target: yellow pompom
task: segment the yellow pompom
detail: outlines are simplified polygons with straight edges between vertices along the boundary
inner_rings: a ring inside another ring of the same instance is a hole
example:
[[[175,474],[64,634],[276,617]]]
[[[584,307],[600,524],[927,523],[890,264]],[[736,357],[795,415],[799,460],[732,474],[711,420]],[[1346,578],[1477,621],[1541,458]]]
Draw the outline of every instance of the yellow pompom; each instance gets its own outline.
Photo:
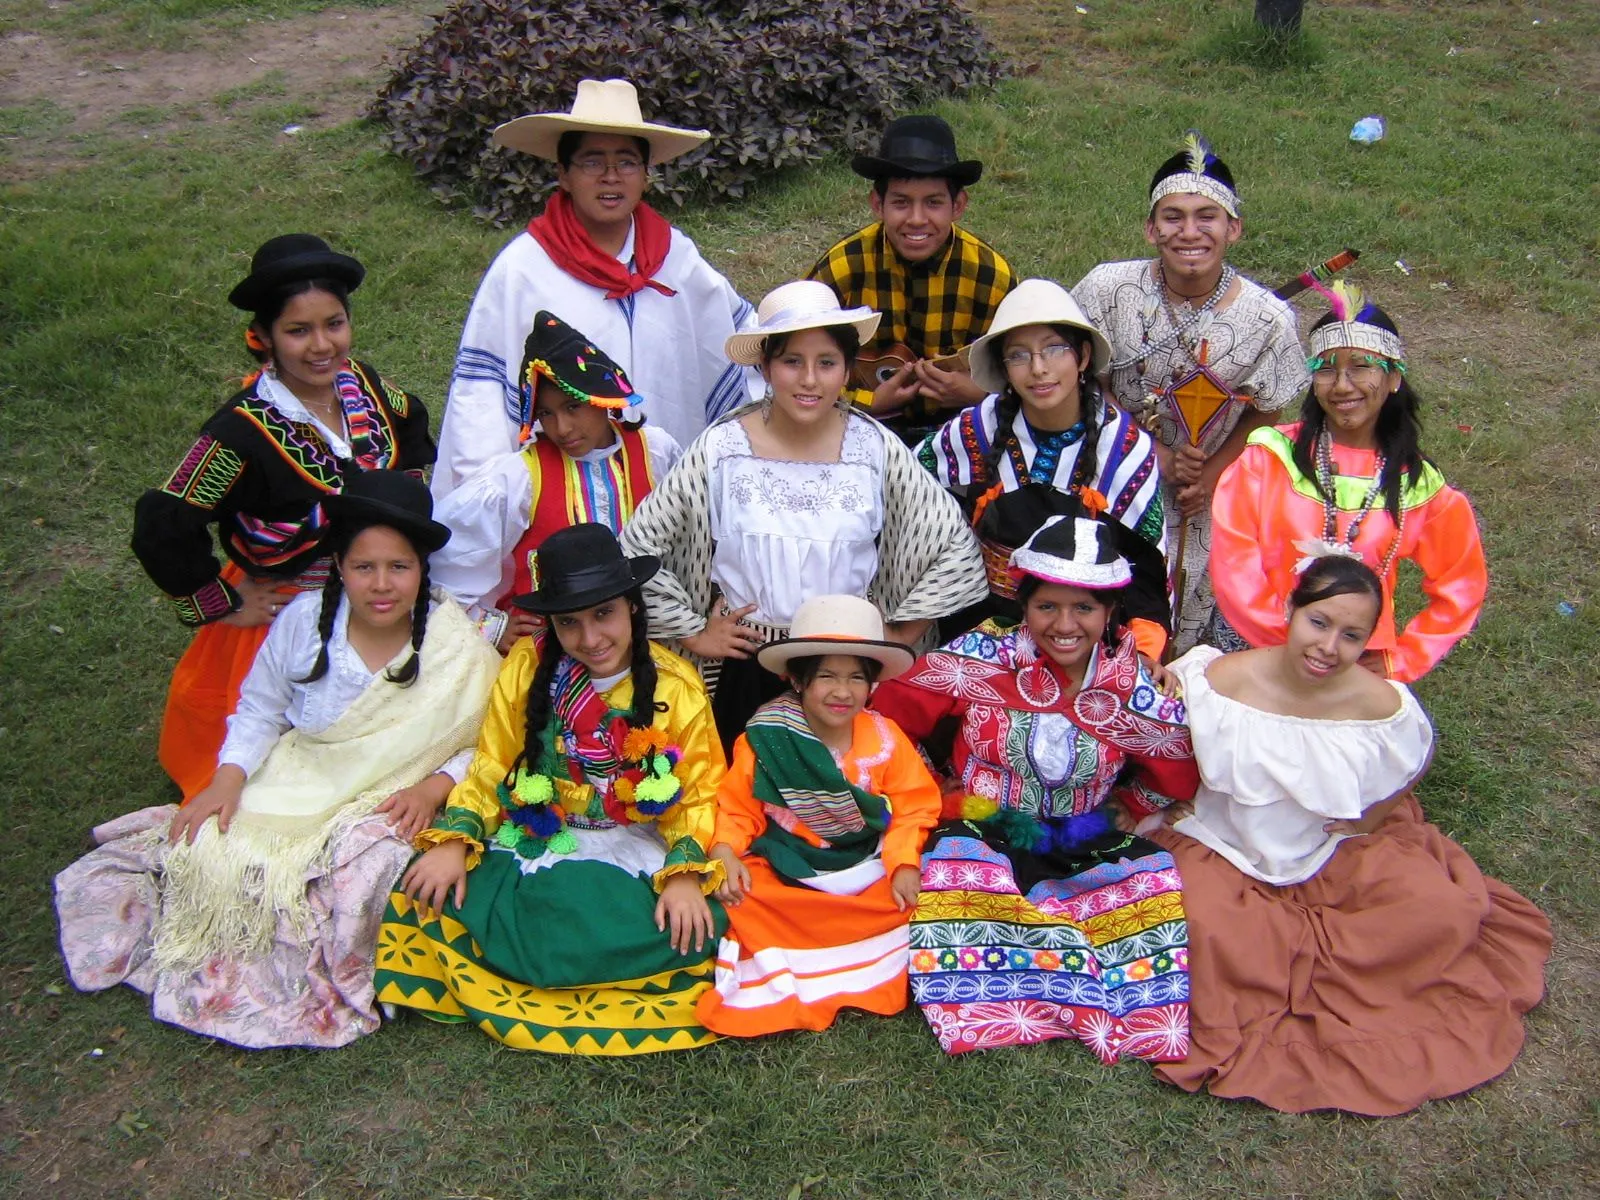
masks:
[[[981,821],[986,820],[994,816],[999,811],[999,805],[995,800],[982,796],[969,794],[962,800],[961,809],[961,815],[964,820]]]

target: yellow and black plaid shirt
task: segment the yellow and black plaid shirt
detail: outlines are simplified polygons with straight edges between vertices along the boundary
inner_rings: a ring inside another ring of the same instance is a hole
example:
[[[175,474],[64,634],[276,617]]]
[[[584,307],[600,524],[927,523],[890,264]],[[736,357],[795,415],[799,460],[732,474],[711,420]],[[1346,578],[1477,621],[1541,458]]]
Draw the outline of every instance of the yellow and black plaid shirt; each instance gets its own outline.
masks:
[[[837,243],[812,268],[808,277],[829,284],[845,307],[866,306],[884,314],[874,337],[861,349],[869,354],[902,344],[917,358],[935,358],[957,352],[986,331],[1002,298],[1016,285],[1016,277],[1005,259],[983,240],[957,226],[940,255],[915,265],[904,261],[887,242],[880,221]]]

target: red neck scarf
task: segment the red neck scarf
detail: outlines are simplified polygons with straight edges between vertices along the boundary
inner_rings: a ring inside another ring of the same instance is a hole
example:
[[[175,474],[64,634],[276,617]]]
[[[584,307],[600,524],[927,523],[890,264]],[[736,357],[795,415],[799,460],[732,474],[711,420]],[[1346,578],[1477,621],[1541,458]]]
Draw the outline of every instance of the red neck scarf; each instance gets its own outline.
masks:
[[[669,297],[676,295],[675,290],[650,277],[662,266],[670,247],[671,225],[647,204],[640,202],[634,213],[634,271],[597,247],[577,217],[568,193],[558,189],[550,198],[542,213],[529,221],[527,229],[558,267],[581,281],[604,290],[607,299],[618,299],[638,292],[648,286]]]

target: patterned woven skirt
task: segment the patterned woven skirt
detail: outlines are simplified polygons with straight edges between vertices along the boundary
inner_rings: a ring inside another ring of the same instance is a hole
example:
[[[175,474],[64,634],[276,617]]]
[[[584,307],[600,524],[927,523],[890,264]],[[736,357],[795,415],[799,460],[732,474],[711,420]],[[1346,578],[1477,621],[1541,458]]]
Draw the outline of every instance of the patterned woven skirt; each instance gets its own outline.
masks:
[[[1188,1053],[1187,931],[1179,876],[1171,854],[1144,839],[1114,834],[1070,857],[1042,857],[976,836],[975,826],[953,822],[935,829],[924,852],[920,900],[910,929],[912,994],[946,1053],[1067,1038],[1082,1040],[1106,1063],[1127,1057],[1178,1062]]]
[[[653,921],[657,897],[650,880],[665,854],[652,830],[633,826],[604,830],[573,830],[581,845],[577,854],[528,860],[494,843],[468,876],[466,901],[459,909],[449,900],[442,912],[424,912],[398,891],[391,895],[378,940],[376,982],[378,1001],[414,1009],[438,1021],[469,1022],[512,1048],[567,1054],[619,1056],[689,1048],[718,1039],[695,1018],[696,1002],[711,983],[714,949],[728,926],[724,909],[710,901],[716,931],[701,952],[679,956]]]

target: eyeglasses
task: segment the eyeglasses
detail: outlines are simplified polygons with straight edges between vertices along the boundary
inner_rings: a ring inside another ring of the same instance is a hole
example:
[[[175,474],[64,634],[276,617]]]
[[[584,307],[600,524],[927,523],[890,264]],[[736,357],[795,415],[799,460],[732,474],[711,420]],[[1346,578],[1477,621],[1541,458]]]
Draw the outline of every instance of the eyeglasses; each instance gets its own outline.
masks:
[[[592,178],[602,177],[609,170],[614,170],[617,175],[625,177],[637,176],[647,168],[641,158],[626,155],[612,158],[602,155],[590,155],[573,161],[572,166],[583,175]]]
[[[1351,365],[1341,368],[1330,366],[1320,367],[1311,372],[1314,385],[1326,388],[1336,387],[1341,372],[1353,386],[1364,389],[1376,386],[1386,380],[1387,372],[1383,366],[1362,363]]]
[[[1067,344],[1053,344],[1034,351],[1019,348],[1005,353],[1001,359],[1007,369],[1025,369],[1031,366],[1036,357],[1041,360],[1046,367],[1057,365],[1066,355],[1073,353],[1073,348]]]

